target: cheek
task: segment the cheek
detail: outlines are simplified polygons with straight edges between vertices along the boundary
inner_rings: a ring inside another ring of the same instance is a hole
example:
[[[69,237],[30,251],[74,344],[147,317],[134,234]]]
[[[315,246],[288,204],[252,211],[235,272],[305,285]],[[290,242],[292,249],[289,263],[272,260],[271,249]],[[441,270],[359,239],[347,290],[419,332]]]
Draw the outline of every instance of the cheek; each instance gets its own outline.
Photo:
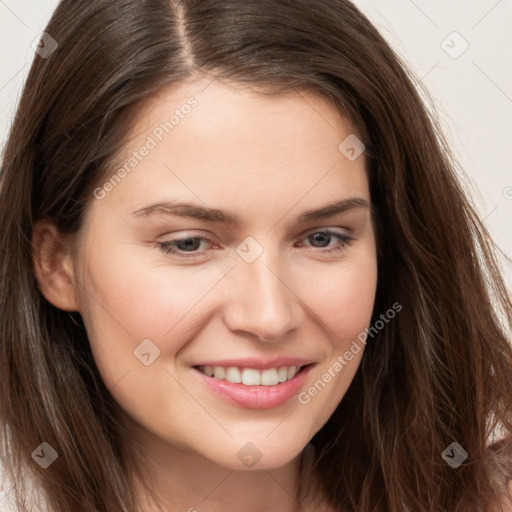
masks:
[[[365,348],[364,339],[362,334],[369,325],[373,311],[377,280],[377,267],[375,259],[370,256],[365,260],[360,260],[358,265],[347,265],[342,268],[331,269],[331,277],[321,281],[316,287],[311,287],[309,293],[304,288],[303,295],[308,297],[308,304],[317,314],[328,334],[329,342],[323,353],[322,362],[308,380],[304,389],[298,396],[298,402],[309,411],[314,418],[311,435],[317,432],[328,420],[346,393],[359,367]]]
[[[176,319],[184,315],[193,303],[198,291],[198,280],[190,281],[191,274],[178,269],[173,271],[163,266],[157,267],[145,258],[136,257],[141,251],[137,250],[124,258],[107,259],[100,254],[93,255],[93,260],[90,265],[87,280],[98,303],[129,331],[139,336],[160,336],[168,330]]]
[[[230,267],[202,265],[172,267],[153,255],[148,259],[148,249],[118,244],[111,248],[90,246],[84,275],[83,316],[94,357],[107,386],[112,387],[129,371],[139,369],[141,364],[133,353],[143,340],[149,339],[159,348],[161,357],[156,366],[174,356],[203,326],[215,309],[215,288]],[[323,339],[321,352],[330,360],[349,349],[351,342],[368,326],[373,308],[376,285],[376,263],[372,250],[353,258],[335,264],[307,264],[296,266],[284,279],[310,313],[316,317],[316,330],[320,327],[323,331],[315,334]]]
[[[181,348],[182,340],[193,338],[194,322],[189,321],[206,303],[200,302],[225,273],[222,269],[171,267],[155,263],[140,255],[148,249],[109,252],[108,258],[105,252],[91,248],[88,252],[87,268],[83,275],[82,314],[94,357],[108,387],[114,384],[130,369],[137,369],[140,364],[133,353],[143,340],[150,339],[158,348],[162,356],[172,356]]]
[[[309,273],[304,269],[301,280],[296,281],[302,283],[297,293],[314,313],[327,331],[332,343],[341,349],[367,327],[370,321],[373,310],[377,283],[377,262],[370,251],[369,254],[355,262],[343,262],[339,265],[326,268],[323,272],[319,272],[317,267]]]
[[[333,291],[331,298],[325,305],[326,317],[326,321],[330,327],[334,332],[342,334],[342,340],[353,339],[363,330],[368,326],[373,311],[377,281],[376,268],[371,265],[347,273]]]

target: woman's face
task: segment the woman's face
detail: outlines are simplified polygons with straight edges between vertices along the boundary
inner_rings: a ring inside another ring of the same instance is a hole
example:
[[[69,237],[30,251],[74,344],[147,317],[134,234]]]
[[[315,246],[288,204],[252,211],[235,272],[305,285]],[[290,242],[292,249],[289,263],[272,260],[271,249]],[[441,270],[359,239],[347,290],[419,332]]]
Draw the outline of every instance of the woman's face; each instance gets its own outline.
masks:
[[[297,456],[334,411],[350,385],[364,352],[354,350],[353,342],[370,322],[376,288],[376,246],[370,210],[370,197],[361,145],[349,126],[330,105],[311,93],[264,96],[239,86],[199,81],[162,92],[148,99],[133,120],[131,138],[112,173],[94,192],[80,235],[75,272],[77,297],[96,363],[107,387],[125,412],[127,424],[155,446],[180,448],[231,469],[280,467]]]

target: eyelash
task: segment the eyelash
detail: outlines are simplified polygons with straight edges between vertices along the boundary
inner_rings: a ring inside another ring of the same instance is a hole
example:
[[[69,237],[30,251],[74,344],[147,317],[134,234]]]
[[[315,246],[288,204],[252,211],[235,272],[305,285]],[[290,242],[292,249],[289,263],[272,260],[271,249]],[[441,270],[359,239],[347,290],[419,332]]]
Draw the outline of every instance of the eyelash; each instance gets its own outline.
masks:
[[[197,240],[211,242],[208,238],[200,236],[191,236],[162,242],[157,242],[158,247],[166,254],[173,254],[183,258],[196,258],[201,257],[205,253],[192,252],[176,250],[175,244],[188,240]],[[325,229],[312,232],[305,236],[305,239],[320,233],[335,237],[339,240],[340,245],[325,251],[323,247],[314,248],[313,252],[330,253],[341,251],[351,244],[355,239],[345,233],[341,233],[330,229]]]

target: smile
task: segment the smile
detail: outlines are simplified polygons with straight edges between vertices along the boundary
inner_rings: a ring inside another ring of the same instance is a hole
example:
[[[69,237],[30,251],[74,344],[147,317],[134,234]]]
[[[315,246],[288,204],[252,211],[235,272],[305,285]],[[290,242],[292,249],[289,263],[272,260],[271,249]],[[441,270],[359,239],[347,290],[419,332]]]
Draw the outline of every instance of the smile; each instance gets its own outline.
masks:
[[[242,384],[248,386],[274,386],[286,382],[291,379],[307,365],[299,366],[294,365],[290,366],[282,366],[260,370],[254,368],[250,368],[213,366],[201,366],[196,368],[209,377],[225,381],[236,384]]]
[[[226,366],[206,365],[196,365],[192,368],[204,386],[217,397],[239,407],[254,409],[271,409],[285,404],[298,394],[303,387],[308,374],[315,364],[311,363],[297,365],[281,365],[259,369],[248,366],[235,366],[231,364]]]

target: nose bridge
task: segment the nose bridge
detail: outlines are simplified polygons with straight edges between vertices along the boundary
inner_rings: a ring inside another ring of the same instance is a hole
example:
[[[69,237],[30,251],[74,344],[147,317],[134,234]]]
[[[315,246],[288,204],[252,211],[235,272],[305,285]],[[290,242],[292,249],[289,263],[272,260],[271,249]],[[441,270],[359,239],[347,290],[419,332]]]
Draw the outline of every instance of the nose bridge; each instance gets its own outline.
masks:
[[[259,244],[261,248],[259,256],[251,262],[242,254],[237,260],[232,276],[231,296],[225,318],[229,328],[234,331],[243,331],[250,332],[261,339],[270,341],[282,338],[290,330],[298,326],[300,321],[300,309],[297,297],[293,292],[293,283],[287,283],[289,274],[281,271],[280,259],[277,253],[269,247],[264,248]],[[252,252],[257,249],[254,244],[249,241],[249,248]],[[242,249],[248,247],[240,244]]]

